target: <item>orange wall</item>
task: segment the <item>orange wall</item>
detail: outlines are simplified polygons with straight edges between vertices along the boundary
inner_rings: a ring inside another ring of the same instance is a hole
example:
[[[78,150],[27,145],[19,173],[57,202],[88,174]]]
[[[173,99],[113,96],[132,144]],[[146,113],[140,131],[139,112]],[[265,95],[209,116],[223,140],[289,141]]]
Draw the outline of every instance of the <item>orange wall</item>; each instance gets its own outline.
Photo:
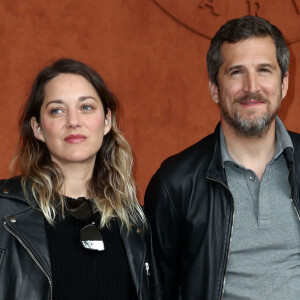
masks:
[[[55,0],[47,1],[33,0],[21,1],[1,0],[0,5],[0,136],[0,178],[11,176],[8,169],[17,139],[17,122],[20,110],[27,96],[34,77],[39,70],[52,61],[61,57],[68,57],[80,60],[90,65],[100,73],[119,98],[122,107],[121,118],[121,127],[132,146],[135,156],[135,175],[140,191],[141,203],[143,193],[150,178],[164,158],[181,150],[213,131],[219,117],[218,107],[211,101],[208,91],[208,80],[206,72],[205,56],[210,40],[189,25],[180,14],[180,1],[124,0]],[[290,89],[287,97],[284,102],[280,115],[289,129],[300,132],[299,114],[300,110],[299,99],[300,87],[296,84],[299,79],[300,43],[294,40],[290,47],[292,53]],[[206,5],[207,21],[201,28],[203,32],[215,25],[216,16]],[[283,19],[289,20],[291,15],[284,15],[271,21],[280,27]],[[298,0],[287,0],[297,8]],[[194,4],[206,2],[199,0],[189,0]],[[270,1],[278,12],[278,8],[274,3],[279,1]],[[230,18],[228,14],[223,14],[223,18]],[[178,16],[171,9],[177,9]]]

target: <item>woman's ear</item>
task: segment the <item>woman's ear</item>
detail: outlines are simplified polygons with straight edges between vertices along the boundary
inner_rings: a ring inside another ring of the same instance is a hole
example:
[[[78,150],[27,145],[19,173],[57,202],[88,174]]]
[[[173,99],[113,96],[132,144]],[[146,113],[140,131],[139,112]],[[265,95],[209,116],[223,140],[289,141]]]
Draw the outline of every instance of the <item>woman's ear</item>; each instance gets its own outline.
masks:
[[[44,137],[43,132],[40,125],[37,121],[35,117],[32,117],[31,120],[31,127],[33,131],[33,133],[36,139],[41,140],[39,141],[45,142],[45,141]]]
[[[105,125],[104,128],[104,135],[105,135],[110,131],[111,127],[111,111],[109,108],[105,117],[104,124]]]

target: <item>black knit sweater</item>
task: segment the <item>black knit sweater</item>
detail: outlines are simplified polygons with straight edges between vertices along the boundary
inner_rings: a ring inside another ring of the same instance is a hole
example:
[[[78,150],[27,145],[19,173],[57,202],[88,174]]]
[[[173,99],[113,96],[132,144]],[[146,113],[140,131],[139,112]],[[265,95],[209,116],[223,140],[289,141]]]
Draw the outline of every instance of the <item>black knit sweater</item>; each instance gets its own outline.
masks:
[[[79,220],[67,214],[66,218],[57,222],[55,228],[48,224],[46,227],[52,269],[53,291],[53,300],[65,300],[69,299],[76,300],[129,300],[136,299],[135,293],[124,248],[117,223],[112,220],[110,228],[104,228],[100,230],[105,246],[105,251],[87,250],[80,244],[80,230],[86,225],[91,223],[91,220],[85,221]]]

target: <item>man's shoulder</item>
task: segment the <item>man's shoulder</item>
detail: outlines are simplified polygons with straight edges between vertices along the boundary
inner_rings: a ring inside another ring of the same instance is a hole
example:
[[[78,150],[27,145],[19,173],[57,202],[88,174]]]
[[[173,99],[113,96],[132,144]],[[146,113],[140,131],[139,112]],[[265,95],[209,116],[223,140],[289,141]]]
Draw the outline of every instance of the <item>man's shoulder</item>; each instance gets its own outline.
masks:
[[[163,161],[160,167],[151,179],[145,194],[145,208],[148,215],[151,215],[154,210],[162,210],[166,207],[165,204],[169,207],[169,200],[173,203],[172,206],[177,217],[180,218],[181,213],[185,212],[188,204],[196,187],[201,189],[202,192],[206,187],[206,175],[214,154],[216,137],[213,133],[207,136],[195,144]],[[201,193],[198,189],[198,195]]]
[[[193,172],[197,172],[199,169],[206,172],[208,165],[210,162],[212,155],[214,151],[215,143],[216,138],[214,134],[210,134],[191,146],[180,152],[169,157],[163,161],[160,167],[157,172],[158,173],[163,176],[172,174],[175,176],[180,174],[183,175]]]
[[[300,134],[295,132],[289,131],[288,132],[290,137],[293,145],[294,150],[293,151],[294,161],[299,161],[300,157]]]
[[[300,145],[300,134],[292,131],[288,131],[289,134],[291,138],[293,143],[298,143],[296,144]]]

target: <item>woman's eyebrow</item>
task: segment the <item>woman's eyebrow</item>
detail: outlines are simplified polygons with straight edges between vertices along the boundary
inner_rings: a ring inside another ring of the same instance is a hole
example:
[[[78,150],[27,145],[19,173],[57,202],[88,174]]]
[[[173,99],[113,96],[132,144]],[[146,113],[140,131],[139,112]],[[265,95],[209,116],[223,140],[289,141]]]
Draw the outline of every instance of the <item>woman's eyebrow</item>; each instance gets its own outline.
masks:
[[[64,102],[63,100],[59,99],[54,99],[56,100],[52,100],[47,103],[46,106],[47,107],[51,104],[63,104]],[[83,101],[87,99],[92,99],[97,102],[97,99],[95,97],[91,96],[82,96],[78,98],[79,101]]]

